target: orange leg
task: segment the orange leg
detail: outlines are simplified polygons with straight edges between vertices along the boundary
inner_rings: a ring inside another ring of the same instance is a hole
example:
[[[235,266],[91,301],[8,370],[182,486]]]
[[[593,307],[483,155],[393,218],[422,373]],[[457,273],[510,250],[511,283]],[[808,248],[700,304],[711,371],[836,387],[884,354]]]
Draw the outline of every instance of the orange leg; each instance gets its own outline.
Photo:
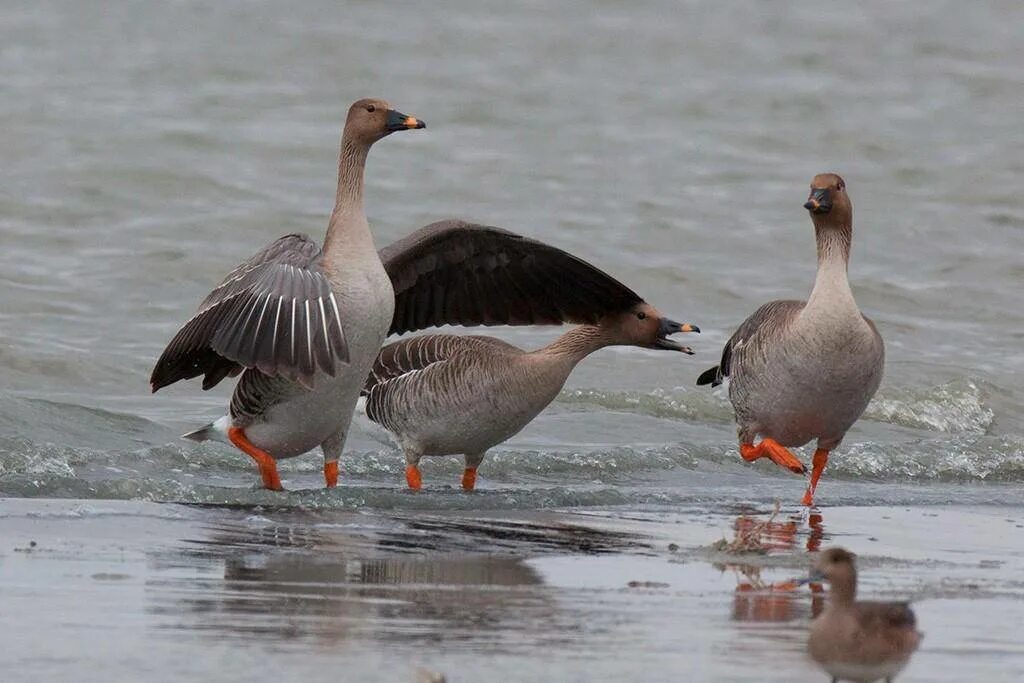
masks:
[[[283,491],[275,461],[271,455],[255,446],[246,436],[243,429],[231,426],[228,431],[228,438],[234,445],[252,458],[258,466],[265,488],[276,491]]]
[[[417,465],[408,464],[406,468],[406,478],[409,489],[414,490],[420,490],[422,487],[422,477],[419,469]]]
[[[756,445],[745,443],[740,443],[740,453],[744,460],[751,462],[762,457],[767,457],[780,466],[798,474],[806,474],[806,468],[794,454],[773,439],[766,438]]]
[[[332,488],[337,486],[339,470],[338,461],[324,462],[324,476],[327,488]]]
[[[470,491],[474,490],[476,481],[477,469],[476,467],[465,467],[462,479],[462,488],[465,490]]]
[[[806,506],[813,506],[813,500],[815,491],[821,476],[828,460],[829,451],[825,449],[817,449],[813,455],[812,466],[812,471],[809,485],[802,500],[802,504]]]

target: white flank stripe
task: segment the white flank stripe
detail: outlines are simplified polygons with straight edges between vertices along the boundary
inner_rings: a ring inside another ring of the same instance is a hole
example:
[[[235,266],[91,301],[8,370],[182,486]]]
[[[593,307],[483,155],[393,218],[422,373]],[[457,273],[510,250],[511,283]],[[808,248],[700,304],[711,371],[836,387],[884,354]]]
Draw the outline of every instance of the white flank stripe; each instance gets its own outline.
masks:
[[[309,313],[309,302],[307,298],[304,302],[306,321],[305,319],[306,324],[307,344],[308,358],[311,366],[313,366],[313,342],[311,334],[310,318]]]
[[[333,357],[331,342],[328,333],[328,321],[322,297],[318,297],[317,301],[318,301],[321,317],[322,326],[325,344],[329,355]]]
[[[245,317],[245,321],[241,326],[242,331],[246,329],[251,318],[255,310],[259,298],[258,296],[249,300],[243,307],[243,311],[247,308],[249,312]]]
[[[283,296],[279,295],[279,299],[276,310],[272,340],[272,345],[271,356],[274,358],[276,350],[276,343],[278,336],[279,322],[282,304],[283,304]]]
[[[344,329],[341,324],[341,317],[337,305],[333,291],[332,290],[329,296],[336,322],[343,337],[344,337]]]
[[[267,293],[266,298],[259,317],[254,331],[252,348],[252,352],[255,352],[258,340],[259,340],[259,333],[266,310],[272,295],[271,293]]]
[[[291,321],[290,338],[291,342],[290,355],[289,359],[292,364],[296,363],[295,350],[295,340],[296,336],[295,331],[296,307],[296,300],[293,296],[291,307]]]

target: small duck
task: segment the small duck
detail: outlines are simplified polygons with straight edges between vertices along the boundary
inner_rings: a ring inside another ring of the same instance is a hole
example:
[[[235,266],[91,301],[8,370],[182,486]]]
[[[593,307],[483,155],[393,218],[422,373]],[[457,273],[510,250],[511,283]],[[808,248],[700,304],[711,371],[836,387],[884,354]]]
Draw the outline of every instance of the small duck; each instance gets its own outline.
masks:
[[[726,344],[719,364],[701,374],[696,384],[717,386],[730,377],[729,396],[737,417],[740,456],[748,462],[764,457],[798,474],[806,473],[805,465],[786,447],[799,447],[817,438],[810,481],[802,502],[812,507],[815,491],[829,456],[863,412],[880,385],[884,362],[884,344],[873,322],[860,312],[851,290],[847,273],[852,237],[852,204],[843,179],[834,173],[815,175],[805,207],[809,212],[816,232],[818,267],[814,285],[808,301],[784,300],[768,302],[742,323]]]
[[[830,598],[825,608],[811,624],[807,647],[810,655],[832,678],[832,683],[843,681],[867,683],[884,679],[889,683],[903,670],[920,643],[922,635],[916,628],[916,617],[906,602],[855,601],[857,574],[854,554],[842,548],[835,547],[825,550],[819,555],[808,581],[827,581],[830,585]]]

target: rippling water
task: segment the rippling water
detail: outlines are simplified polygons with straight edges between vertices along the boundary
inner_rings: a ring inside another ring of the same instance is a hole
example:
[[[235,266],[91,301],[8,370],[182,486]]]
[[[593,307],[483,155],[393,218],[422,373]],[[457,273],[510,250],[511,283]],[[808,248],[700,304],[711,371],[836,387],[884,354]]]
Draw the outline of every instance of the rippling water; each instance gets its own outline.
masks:
[[[845,175],[857,210],[851,278],[862,309],[877,321],[888,346],[886,375],[879,395],[832,462],[819,495],[822,502],[1020,500],[1024,469],[1024,308],[1020,304],[1024,267],[1023,139],[1020,132],[1024,6],[993,0],[962,9],[960,3],[746,4],[680,2],[454,3],[396,9],[382,5],[222,3],[123,4],[103,10],[66,1],[5,7],[0,34],[0,494],[212,502],[265,502],[248,459],[220,446],[183,443],[175,435],[222,413],[230,387],[203,394],[195,383],[149,395],[147,374],[166,341],[211,286],[232,266],[271,239],[296,229],[320,236],[332,203],[338,133],[349,101],[364,95],[382,96],[429,123],[426,132],[392,137],[374,148],[368,174],[368,212],[380,246],[438,218],[457,214],[552,241],[622,278],[660,309],[703,327],[692,358],[630,349],[605,350],[585,362],[555,405],[516,439],[495,450],[481,468],[482,492],[469,498],[447,488],[457,482],[458,463],[431,459],[424,467],[429,494],[413,499],[402,490],[402,457],[378,432],[366,426],[351,437],[340,491],[289,493],[308,505],[455,508],[674,504],[690,500],[796,498],[802,484],[784,473],[739,463],[726,397],[692,386],[736,324],[767,298],[806,296],[814,273],[813,232],[801,204],[811,175],[833,169]],[[308,455],[282,467],[290,488],[318,488],[319,455]],[[547,342],[553,330],[497,332],[527,347]]]

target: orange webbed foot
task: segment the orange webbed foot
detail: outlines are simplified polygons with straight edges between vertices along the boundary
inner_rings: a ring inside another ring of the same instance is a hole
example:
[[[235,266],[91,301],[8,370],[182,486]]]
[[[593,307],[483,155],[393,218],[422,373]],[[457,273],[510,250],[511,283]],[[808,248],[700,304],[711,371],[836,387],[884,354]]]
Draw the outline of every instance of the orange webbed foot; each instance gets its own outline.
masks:
[[[230,427],[228,431],[228,438],[234,445],[252,458],[256,463],[260,472],[264,487],[274,491],[283,491],[275,460],[271,455],[255,446],[247,437],[242,428]]]
[[[776,464],[797,474],[806,474],[806,468],[796,456],[786,448],[772,439],[766,438],[756,445],[745,443],[740,445],[740,453],[744,460],[750,462],[766,456]]]
[[[465,490],[470,491],[474,490],[476,481],[477,472],[477,468],[473,467],[465,467],[462,479],[462,488]]]
[[[414,465],[407,465],[406,470],[406,477],[408,488],[412,490],[420,490],[422,487],[422,477],[418,466]]]

